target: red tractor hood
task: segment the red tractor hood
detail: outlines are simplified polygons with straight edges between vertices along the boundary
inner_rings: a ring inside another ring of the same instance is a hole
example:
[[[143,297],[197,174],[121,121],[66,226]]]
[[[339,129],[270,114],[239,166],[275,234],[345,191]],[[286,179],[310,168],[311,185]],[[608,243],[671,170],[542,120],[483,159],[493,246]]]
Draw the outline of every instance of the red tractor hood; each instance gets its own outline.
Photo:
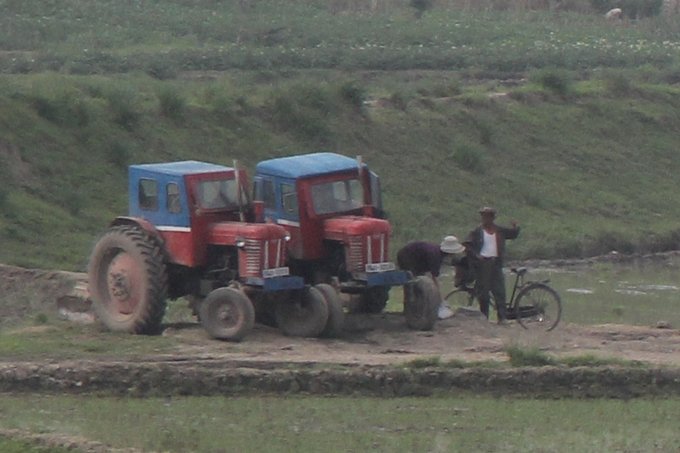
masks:
[[[219,222],[208,225],[207,238],[208,244],[227,245],[234,245],[238,239],[267,240],[271,240],[284,239],[287,234],[286,230],[279,225],[267,223],[261,224],[253,224],[237,222]]]
[[[391,228],[388,221],[376,218],[356,216],[344,216],[325,220],[324,225],[324,239],[344,243],[346,258],[346,269],[353,273],[363,273],[368,264],[377,263],[384,263],[388,261],[389,239]]]
[[[350,237],[362,236],[383,235],[389,236],[391,229],[389,222],[385,220],[375,218],[356,216],[343,216],[324,220],[324,239],[340,241],[343,241]]]

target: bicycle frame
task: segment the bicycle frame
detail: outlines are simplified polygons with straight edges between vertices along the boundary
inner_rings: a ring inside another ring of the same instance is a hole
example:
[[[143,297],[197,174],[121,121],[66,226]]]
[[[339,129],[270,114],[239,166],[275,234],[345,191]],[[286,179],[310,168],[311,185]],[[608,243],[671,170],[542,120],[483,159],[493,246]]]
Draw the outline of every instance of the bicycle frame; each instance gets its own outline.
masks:
[[[525,329],[529,328],[527,322],[531,323],[536,320],[540,322],[533,324],[547,326],[548,331],[552,330],[560,320],[561,314],[561,303],[559,295],[551,288],[548,285],[551,279],[539,280],[525,280],[526,268],[520,267],[509,270],[516,275],[510,298],[506,300],[505,308],[507,320],[517,320]],[[468,296],[468,306],[472,305],[477,297],[473,286],[466,285],[457,287],[446,295],[444,299],[447,300],[453,295],[458,292],[465,292]],[[531,291],[537,291],[547,293],[548,300],[540,301],[535,305],[530,297],[530,303],[525,304],[524,301],[525,294],[536,294]],[[545,307],[549,305],[549,306],[556,307],[551,310],[556,310],[549,319],[553,318],[545,324],[542,323],[545,319]],[[490,297],[489,303],[492,307],[497,308],[494,298]]]
[[[511,272],[516,274],[516,276],[512,292],[508,302],[506,302],[506,311],[509,312],[514,309],[515,297],[519,290],[520,290],[525,286],[524,279],[524,275],[527,271],[519,272],[512,268]]]
[[[527,272],[527,268],[511,268],[511,273],[517,274],[516,275],[515,281],[509,302],[506,303],[506,310],[515,310],[515,296],[526,286],[533,283],[541,283],[546,284],[551,281],[548,279],[537,281],[524,281],[524,276]]]

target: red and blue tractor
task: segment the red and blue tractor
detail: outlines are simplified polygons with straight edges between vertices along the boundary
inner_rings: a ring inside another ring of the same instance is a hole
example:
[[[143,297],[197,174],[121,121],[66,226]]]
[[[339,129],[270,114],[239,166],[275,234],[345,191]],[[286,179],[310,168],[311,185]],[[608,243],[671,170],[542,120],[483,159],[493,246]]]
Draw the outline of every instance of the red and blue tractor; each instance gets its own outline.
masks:
[[[214,339],[241,340],[253,327],[256,320],[279,327],[288,336],[337,336],[343,330],[344,314],[341,292],[349,296],[349,311],[375,313],[384,310],[391,286],[404,285],[404,309],[409,327],[426,330],[434,325],[439,298],[431,281],[424,277],[412,278],[388,260],[390,225],[382,216],[379,178],[360,161],[331,153],[317,153],[263,161],[256,166],[254,202],[250,198],[248,177],[242,169],[194,161],[129,166],[129,215],[116,218],[94,247],[88,268],[90,292],[98,318],[111,330],[151,334],[160,332],[167,299],[186,298],[205,329]]]
[[[328,304],[319,290],[306,284],[301,277],[290,275],[287,265],[289,233],[282,226],[271,223],[254,223],[247,176],[243,170],[194,161],[129,166],[129,215],[116,218],[94,247],[88,268],[90,292],[98,318],[111,330],[153,334],[161,330],[167,299],[187,298],[202,324],[212,337],[240,341],[254,325],[257,304],[273,304],[277,324],[286,334],[308,336],[336,333],[337,323],[329,317]]]
[[[270,222],[283,226],[290,235],[288,264],[292,274],[300,276],[310,285],[324,286],[324,293],[329,300],[341,293],[348,295],[348,308],[351,312],[378,313],[384,309],[388,300],[389,289],[394,286],[404,286],[404,308],[407,324],[414,329],[427,330],[432,328],[436,320],[436,311],[440,300],[433,282],[427,277],[414,278],[406,272],[397,269],[389,259],[391,225],[384,217],[379,178],[360,158],[354,159],[334,153],[321,152],[266,160],[257,164],[254,179],[254,203],[259,221]],[[332,293],[328,290],[328,283],[338,292]]]

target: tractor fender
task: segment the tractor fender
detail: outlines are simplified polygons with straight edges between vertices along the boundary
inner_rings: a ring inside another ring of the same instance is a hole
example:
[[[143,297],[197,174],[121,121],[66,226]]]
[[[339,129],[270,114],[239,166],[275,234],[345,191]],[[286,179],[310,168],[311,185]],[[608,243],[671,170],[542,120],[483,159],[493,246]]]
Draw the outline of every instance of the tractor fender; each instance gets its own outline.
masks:
[[[158,240],[160,244],[163,244],[164,242],[163,238],[159,231],[148,221],[142,218],[126,216],[118,216],[110,223],[109,227],[122,226],[126,225],[139,227],[141,229],[145,231],[153,237]]]

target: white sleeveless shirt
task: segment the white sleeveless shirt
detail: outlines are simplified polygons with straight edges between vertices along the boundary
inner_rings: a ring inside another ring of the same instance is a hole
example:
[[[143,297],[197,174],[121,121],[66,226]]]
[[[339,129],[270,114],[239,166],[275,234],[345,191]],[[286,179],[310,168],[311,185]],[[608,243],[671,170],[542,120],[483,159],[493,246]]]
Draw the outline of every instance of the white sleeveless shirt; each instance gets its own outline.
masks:
[[[486,258],[493,257],[498,257],[498,250],[496,237],[496,233],[490,234],[483,230],[483,242],[482,247],[480,253],[481,256]]]

